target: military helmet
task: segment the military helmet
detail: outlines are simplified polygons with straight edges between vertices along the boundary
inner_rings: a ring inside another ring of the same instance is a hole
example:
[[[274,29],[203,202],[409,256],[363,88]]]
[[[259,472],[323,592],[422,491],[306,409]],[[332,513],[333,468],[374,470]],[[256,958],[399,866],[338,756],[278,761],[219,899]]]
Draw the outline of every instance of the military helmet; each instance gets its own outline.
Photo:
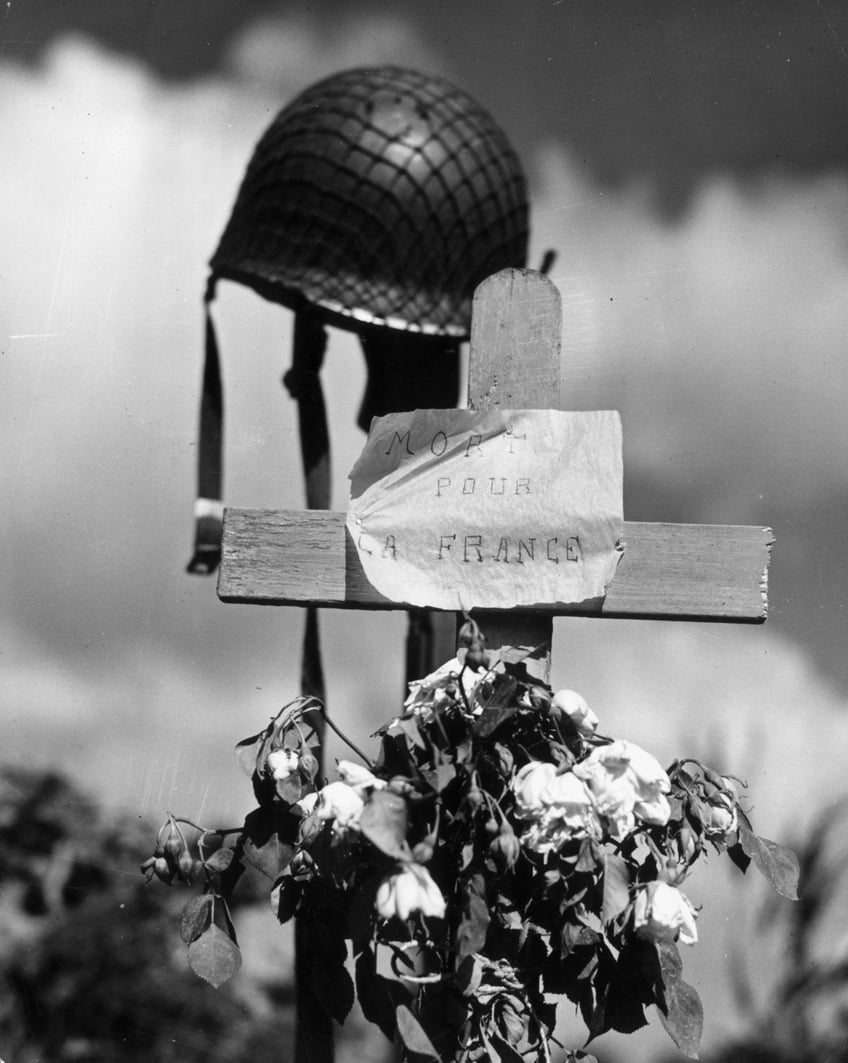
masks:
[[[314,84],[280,112],[260,140],[247,169],[229,221],[211,261],[212,276],[243,282],[270,300],[293,307],[303,300],[322,310],[331,322],[354,330],[365,324],[460,338],[469,335],[472,291],[484,278],[503,268],[525,266],[528,234],[526,183],[518,157],[500,127],[472,98],[444,79],[393,66],[350,69]]]
[[[247,285],[265,298],[296,311],[292,367],[283,380],[299,404],[309,509],[328,506],[328,451],[326,417],[318,378],[326,341],[324,323],[351,329],[360,334],[369,377],[358,422],[366,429],[373,415],[421,406],[454,406],[459,381],[458,344],[470,334],[472,293],[482,280],[503,268],[525,266],[528,235],[527,184],[518,158],[500,127],[471,97],[444,79],[391,65],[347,70],[312,85],[279,113],[254,149],[227,226],[211,259],[207,291],[206,357],[200,419],[194,556],[189,564],[190,572],[213,573],[220,559],[223,438],[223,396],[217,344],[209,307],[221,278]]]

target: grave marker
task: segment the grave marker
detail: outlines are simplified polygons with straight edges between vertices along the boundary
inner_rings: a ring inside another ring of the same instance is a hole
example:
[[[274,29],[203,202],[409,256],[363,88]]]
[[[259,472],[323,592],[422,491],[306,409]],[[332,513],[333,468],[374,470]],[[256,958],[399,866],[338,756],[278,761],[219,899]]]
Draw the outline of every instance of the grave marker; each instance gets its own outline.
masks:
[[[530,608],[473,611],[493,650],[510,647],[532,650],[531,670],[547,681],[554,616],[565,615],[680,619],[759,623],[767,614],[767,576],[772,535],[769,528],[755,527],[636,523],[622,523],[624,552],[604,596],[576,604],[542,600]],[[314,621],[314,607],[405,609],[410,603],[382,595],[367,581],[343,512],[226,509],[217,593],[224,602],[304,606]],[[561,313],[559,292],[544,275],[532,271],[511,269],[492,275],[477,288],[473,305],[468,400],[471,411],[559,409]],[[298,941],[298,1032],[295,1059],[329,1063],[333,1058],[331,1026],[304,980],[300,965],[308,951],[308,941]]]
[[[764,527],[623,522],[624,553],[605,596],[576,604],[542,600],[529,609],[490,612],[477,617],[493,649],[501,645],[550,646],[553,617],[571,615],[604,618],[647,618],[758,623],[767,619],[767,578],[772,532]],[[409,603],[382,595],[367,581],[342,512],[228,509],[225,513],[218,595],[225,602],[369,609],[405,609]],[[472,321],[468,403],[472,410],[538,410],[559,408],[561,312],[558,289],[544,276],[529,270],[508,269],[488,278],[475,293]]]

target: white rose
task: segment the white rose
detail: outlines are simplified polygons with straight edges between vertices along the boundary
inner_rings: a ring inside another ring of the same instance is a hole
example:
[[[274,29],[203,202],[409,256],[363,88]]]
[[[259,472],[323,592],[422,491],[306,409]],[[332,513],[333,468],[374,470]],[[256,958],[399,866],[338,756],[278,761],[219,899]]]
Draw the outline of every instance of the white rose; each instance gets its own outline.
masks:
[[[267,757],[266,763],[271,772],[274,779],[278,781],[283,781],[297,772],[299,764],[298,754],[294,750],[281,748],[271,751]]]
[[[339,775],[344,783],[351,787],[361,796],[365,789],[383,789],[386,785],[385,780],[379,778],[371,771],[363,766],[347,760],[340,760],[337,767]]]
[[[320,820],[335,820],[336,825],[340,827],[357,827],[364,802],[362,798],[348,783],[337,781],[328,784],[319,791],[314,811]]]
[[[681,943],[691,945],[697,943],[696,912],[691,903],[680,890],[663,882],[653,882],[639,892],[634,902],[634,927],[655,942],[672,942],[679,937]]]
[[[582,837],[588,834],[599,838],[602,833],[595,798],[585,781],[579,778],[570,770],[555,776],[545,791],[544,798],[550,807],[550,815],[559,821],[562,830],[568,831],[571,837]]]
[[[631,742],[620,740],[597,748],[584,760],[574,767],[573,773],[586,781],[596,800],[599,812],[608,819],[611,836],[618,841],[633,829],[637,818],[648,823],[662,825],[670,818],[670,808],[666,795],[670,790],[670,783],[667,775],[653,756]]]
[[[313,791],[301,797],[295,805],[303,811],[304,816],[308,816],[314,811],[318,801],[319,796],[317,792]]]
[[[551,704],[553,708],[568,716],[581,735],[588,737],[594,734],[599,724],[599,719],[583,697],[578,693],[569,689],[563,689],[554,694]]]
[[[384,880],[378,888],[375,903],[378,914],[384,918],[398,917],[405,920],[415,911],[420,911],[423,915],[441,918],[445,916],[446,902],[439,888],[425,867],[416,863],[410,863],[401,871]]]
[[[556,776],[556,767],[550,763],[531,760],[516,773],[511,785],[516,797],[516,802],[519,814],[525,817],[540,813],[546,801],[544,796],[550,784]]]
[[[558,774],[554,764],[531,761],[516,774],[512,787],[516,795],[517,809],[521,817],[532,821],[522,835],[521,841],[526,848],[541,854],[560,849],[567,841],[588,836],[601,837],[601,827],[594,796],[584,781],[569,771]]]

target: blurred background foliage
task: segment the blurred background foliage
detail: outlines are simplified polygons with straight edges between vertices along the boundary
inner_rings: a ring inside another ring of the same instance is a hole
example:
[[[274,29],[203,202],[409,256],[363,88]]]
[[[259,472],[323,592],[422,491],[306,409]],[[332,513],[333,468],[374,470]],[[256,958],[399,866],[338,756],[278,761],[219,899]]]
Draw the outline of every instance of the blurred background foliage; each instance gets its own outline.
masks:
[[[245,875],[235,896],[234,917],[240,933],[247,935],[246,968],[230,983],[216,991],[189,972],[179,934],[179,916],[190,892],[147,883],[136,867],[152,847],[155,828],[138,817],[127,818],[100,807],[60,775],[15,769],[4,772],[0,795],[0,1050],[11,1063],[120,1063],[145,1059],[163,1063],[273,1063],[286,1058],[293,1042],[294,1020],[291,960],[283,930],[275,944],[265,879]],[[833,934],[848,901],[848,859],[840,842],[848,825],[848,802],[842,802],[797,849],[802,863],[802,900],[793,906],[771,898],[761,907],[760,922],[766,956],[736,955],[729,966],[739,1006],[749,1017],[749,1033],[706,1056],[708,1063],[837,1063],[848,1058],[848,963],[844,958],[844,940]],[[396,1058],[380,1034],[355,1014],[339,1033],[339,1058],[375,1063]],[[265,965],[251,964],[251,953],[264,937]],[[656,1063],[674,1063],[683,1057],[669,1052]],[[610,1058],[597,1049],[600,1063]]]

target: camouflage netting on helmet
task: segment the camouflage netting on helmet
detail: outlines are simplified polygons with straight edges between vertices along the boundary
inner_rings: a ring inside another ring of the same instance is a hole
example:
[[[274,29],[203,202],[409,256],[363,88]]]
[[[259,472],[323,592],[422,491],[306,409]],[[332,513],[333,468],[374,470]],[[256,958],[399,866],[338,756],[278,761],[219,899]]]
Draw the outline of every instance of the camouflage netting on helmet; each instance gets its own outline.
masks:
[[[259,141],[242,183],[232,215],[211,262],[213,280],[223,277],[246,284],[265,297],[291,307],[310,302],[350,329],[367,323],[461,338],[469,333],[473,288],[500,268],[525,265],[527,237],[526,183],[519,160],[499,126],[470,97],[444,80],[393,66],[349,70],[311,86],[280,113]]]

